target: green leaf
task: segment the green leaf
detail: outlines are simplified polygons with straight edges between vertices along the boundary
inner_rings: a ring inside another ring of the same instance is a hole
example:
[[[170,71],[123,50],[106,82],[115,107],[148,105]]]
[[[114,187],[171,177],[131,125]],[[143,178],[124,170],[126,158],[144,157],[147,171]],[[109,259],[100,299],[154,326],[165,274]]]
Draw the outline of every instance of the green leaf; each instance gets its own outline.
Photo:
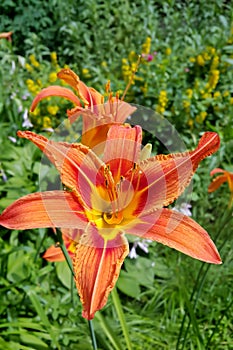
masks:
[[[59,279],[66,288],[69,289],[71,288],[71,280],[73,277],[70,270],[68,265],[66,261],[61,261],[63,262],[57,262],[56,265],[56,269],[57,275]]]
[[[141,292],[139,284],[137,280],[135,280],[135,278],[131,276],[126,272],[125,271],[121,271],[119,278],[117,282],[117,289],[118,287],[120,291],[129,296],[133,298],[138,298]]]
[[[21,341],[26,344],[30,345],[36,348],[37,349],[42,350],[47,349],[49,348],[47,344],[39,338],[39,333],[37,337],[35,334],[29,333],[22,333],[20,336]]]
[[[14,283],[14,282],[18,282],[28,277],[30,273],[29,270],[28,262],[28,258],[24,251],[18,251],[10,254],[8,258],[7,273],[7,279]]]

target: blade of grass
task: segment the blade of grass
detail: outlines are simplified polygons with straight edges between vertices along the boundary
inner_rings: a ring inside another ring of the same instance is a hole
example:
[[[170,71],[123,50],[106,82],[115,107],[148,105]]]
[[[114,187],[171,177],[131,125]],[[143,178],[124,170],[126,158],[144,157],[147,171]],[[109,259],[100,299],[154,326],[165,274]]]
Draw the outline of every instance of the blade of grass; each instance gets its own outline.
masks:
[[[33,290],[29,290],[27,293],[33,305],[43,324],[49,333],[53,342],[57,347],[58,350],[62,349],[61,348],[56,338],[56,334],[54,333],[48,318],[43,309],[41,306],[41,305],[36,294]]]
[[[103,316],[102,316],[100,312],[98,312],[97,314],[96,312],[95,318],[97,319],[105,334],[112,344],[114,348],[114,349],[119,350],[123,350],[121,344],[120,344],[116,335],[111,328],[107,323]]]
[[[120,299],[115,286],[115,288],[111,291],[113,292],[111,294],[114,306],[118,315],[119,320],[121,325],[127,347],[128,350],[132,350],[128,329],[124,314],[120,300]]]

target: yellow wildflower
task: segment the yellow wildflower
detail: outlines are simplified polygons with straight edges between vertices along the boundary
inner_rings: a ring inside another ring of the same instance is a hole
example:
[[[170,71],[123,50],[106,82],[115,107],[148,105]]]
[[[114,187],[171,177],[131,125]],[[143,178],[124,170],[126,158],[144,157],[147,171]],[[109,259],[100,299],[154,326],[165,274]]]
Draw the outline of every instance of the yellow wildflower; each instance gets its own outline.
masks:
[[[131,51],[128,56],[129,61],[131,61],[131,62],[135,60],[136,58],[137,60],[137,55],[135,51]]]
[[[202,96],[203,99],[207,99],[212,97],[211,93],[206,92],[206,94],[205,92]]]
[[[49,75],[49,82],[54,83],[57,79],[57,73],[55,72],[51,72]]]
[[[217,85],[219,80],[220,72],[220,71],[215,69],[211,71],[210,74],[208,82],[210,87],[210,89],[213,89],[211,90],[215,89],[216,85]]]
[[[190,108],[190,101],[185,100],[184,99],[183,104],[184,109],[188,111]]]
[[[165,108],[167,104],[168,101],[167,94],[166,90],[161,90],[159,96],[158,100],[158,104],[156,108],[156,111],[159,113],[163,114],[165,112]]]
[[[190,57],[189,60],[191,63],[195,63],[196,59],[194,57]]]
[[[196,59],[197,64],[200,66],[204,66],[205,65],[205,61],[202,55],[200,54],[199,54]]]
[[[223,97],[228,97],[230,93],[228,90],[227,90],[223,92]]]
[[[216,50],[214,47],[209,46],[208,48],[207,46],[207,51],[213,56],[215,54]]]
[[[52,127],[52,123],[50,118],[46,116],[44,117],[43,118],[43,128],[46,129],[51,128]]]
[[[233,97],[231,97],[230,100],[230,104],[233,105]]]
[[[32,72],[33,71],[33,67],[28,63],[27,64],[26,62],[25,67],[27,70],[27,71]]]
[[[82,69],[82,74],[86,76],[89,75],[89,69],[85,68]]]
[[[193,94],[193,90],[191,88],[187,88],[189,89],[186,89],[186,95],[189,96],[187,97],[191,99]]]
[[[34,67],[39,67],[40,65],[38,61],[36,60],[35,55],[31,54],[29,57],[29,59],[31,63]]]
[[[168,47],[167,49],[166,47],[165,53],[167,56],[171,55],[172,51],[170,47]]]
[[[150,53],[151,45],[151,38],[149,37],[147,37],[145,42],[142,46],[142,53],[144,54],[148,54]]]
[[[214,98],[216,99],[221,96],[221,93],[219,91],[215,91],[217,92],[214,92]]]
[[[51,52],[50,56],[51,58],[52,63],[55,64],[57,63],[57,53],[55,52]]]
[[[207,115],[207,112],[205,111],[201,111],[196,117],[196,121],[201,124],[202,123],[203,123]]]
[[[211,58],[211,57],[208,52],[205,52],[202,54],[205,61],[209,61]]]
[[[39,116],[41,114],[40,109],[38,106],[33,112],[30,113],[34,116]]]
[[[191,130],[193,127],[194,121],[190,118],[187,123]]]
[[[213,70],[217,68],[219,64],[219,56],[217,55],[213,57],[210,69]]]
[[[107,62],[106,61],[102,61],[101,64],[102,67],[107,67]]]
[[[148,84],[146,83],[144,83],[144,86],[141,86],[140,89],[143,93],[145,96],[148,90]]]
[[[49,105],[47,108],[48,113],[50,113],[52,115],[56,115],[59,109],[59,107],[55,105]]]

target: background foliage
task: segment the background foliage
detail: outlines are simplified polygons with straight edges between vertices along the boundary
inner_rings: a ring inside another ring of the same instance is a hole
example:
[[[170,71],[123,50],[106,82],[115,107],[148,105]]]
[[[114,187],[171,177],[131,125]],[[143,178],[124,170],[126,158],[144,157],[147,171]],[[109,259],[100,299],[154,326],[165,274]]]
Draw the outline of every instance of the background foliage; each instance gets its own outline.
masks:
[[[209,172],[215,167],[222,167],[232,171],[233,153],[232,137],[233,99],[233,38],[232,1],[153,1],[149,0],[123,1],[100,1],[22,0],[18,1],[2,0],[0,4],[0,32],[13,31],[12,42],[0,39],[0,205],[1,209],[21,196],[38,190],[38,177],[41,155],[30,143],[16,139],[16,130],[28,129],[49,135],[64,119],[66,109],[71,106],[57,98],[44,101],[32,115],[28,112],[34,96],[44,87],[54,84],[61,84],[55,74],[66,65],[72,68],[88,86],[92,86],[104,93],[104,86],[110,78],[113,90],[122,93],[136,67],[137,55],[142,54],[141,64],[126,97],[128,101],[148,107],[163,115],[174,125],[188,148],[192,148],[204,130],[218,131],[221,138],[221,150],[202,164],[194,178],[191,201],[193,218],[206,228],[220,250],[224,265],[212,266],[191,259],[158,244],[149,243],[149,254],[137,247],[138,259],[127,259],[118,282],[118,291],[128,326],[133,349],[231,349],[232,345],[233,320],[232,295],[232,216],[228,208],[229,191],[225,184],[217,193],[208,194],[207,190],[210,180]],[[50,264],[44,261],[40,255],[55,240],[51,230],[38,230],[19,232],[1,228],[0,242],[1,256],[0,298],[1,328],[0,349],[8,350],[35,349],[92,349],[86,321],[81,317],[81,306],[66,265],[62,263]],[[106,307],[94,320],[99,349],[126,349],[113,301],[111,297]],[[52,181],[56,176],[45,169],[44,177]],[[160,149],[159,144],[149,134],[148,141],[154,142],[154,151]]]

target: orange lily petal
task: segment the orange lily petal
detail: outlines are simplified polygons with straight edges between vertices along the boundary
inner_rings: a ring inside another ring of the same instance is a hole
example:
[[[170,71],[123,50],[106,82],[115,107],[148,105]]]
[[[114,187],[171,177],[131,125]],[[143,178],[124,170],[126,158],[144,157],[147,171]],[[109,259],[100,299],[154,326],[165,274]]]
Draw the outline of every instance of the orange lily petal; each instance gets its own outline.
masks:
[[[18,131],[17,135],[20,137],[27,138],[43,151],[50,160],[57,168],[61,175],[61,179],[64,185],[71,189],[85,207],[85,199],[83,203],[80,193],[89,198],[91,193],[90,189],[95,190],[96,181],[100,181],[100,174],[97,176],[99,169],[102,167],[103,163],[89,148],[81,144],[71,144],[63,142],[56,142],[48,140],[47,138],[29,131]]]
[[[139,236],[145,239],[150,239],[166,245],[192,257],[207,262],[217,264],[221,264],[221,259],[217,250],[213,242],[206,231],[197,223],[193,219],[180,213],[179,212],[167,209],[162,209],[141,217],[141,223],[136,225],[128,230],[127,233]]]
[[[98,105],[103,103],[103,96],[93,88],[89,88],[79,79],[78,75],[71,70],[69,69],[63,69],[57,74],[59,78],[63,80],[76,90],[80,98],[84,103],[85,107],[86,106],[92,107],[94,105]]]
[[[12,40],[11,35],[12,37],[13,32],[11,31],[9,32],[4,32],[0,33],[0,39],[4,38],[11,42]]]
[[[72,123],[76,120],[77,117],[83,117],[83,124],[82,137],[81,142],[92,149],[95,148],[95,153],[99,154],[103,152],[104,146],[104,141],[106,140],[108,131],[110,127],[114,124],[121,124],[137,109],[129,104],[123,101],[118,100],[118,101],[109,103],[109,101],[101,105],[95,105],[92,109],[88,108],[84,109],[79,107],[76,107],[71,110],[67,111],[69,117]]]
[[[222,169],[220,168],[217,168],[213,169],[210,173],[211,177],[212,176],[217,173],[222,173],[226,172]]]
[[[79,98],[69,89],[64,87],[56,86],[49,86],[49,87],[42,89],[39,93],[34,99],[30,108],[31,112],[33,112],[40,101],[45,98],[55,96],[62,97],[67,99],[74,103],[76,105],[81,106],[81,104]]]
[[[74,229],[62,229],[62,236],[64,244],[71,258],[75,257],[74,256],[75,251],[76,243],[80,238],[80,237],[83,232],[82,230]],[[53,245],[47,249],[43,256],[44,259],[51,262],[60,261],[64,261],[65,259],[64,255],[59,245],[57,246]]]
[[[48,192],[40,192],[27,195],[17,200],[7,207],[0,216],[0,225],[4,226],[10,229],[18,229],[20,230],[38,228],[52,227],[79,228],[84,229],[88,223],[82,207],[77,201],[75,197],[70,193],[62,191],[50,191]]]
[[[129,170],[133,168],[138,161],[140,157],[142,135],[142,131],[140,126],[136,126],[132,128],[126,124],[125,126],[113,125],[109,130],[107,137],[103,158],[103,161],[109,166],[114,178],[116,183],[120,180],[120,177],[125,175]]]
[[[58,246],[54,246],[49,247],[43,255],[43,258],[47,260],[48,261],[53,262],[60,261],[64,261],[65,259],[64,255],[60,247]]]
[[[99,236],[95,238],[87,236],[83,236],[77,246],[75,257],[73,261],[76,283],[83,306],[83,317],[91,320],[94,316],[95,312],[104,307],[107,301],[108,296],[114,286],[119,275],[121,266],[128,253],[128,243],[124,236],[119,234],[116,239],[106,242]],[[98,243],[91,241],[97,239]]]
[[[227,176],[224,174],[225,175],[220,175],[215,178],[211,183],[208,188],[208,192],[213,192],[217,190],[222,184],[228,180]]]
[[[137,199],[140,204],[138,205],[142,207],[144,202],[144,212],[163,207],[168,205],[174,201],[184,190],[189,184],[193,174],[201,160],[215,152],[216,152],[220,144],[219,136],[215,133],[211,132],[206,132],[199,141],[197,148],[193,151],[183,153],[164,155],[159,155],[140,162],[139,165],[139,173],[134,176],[133,183],[134,188],[137,188]],[[127,178],[131,177],[130,173]]]

